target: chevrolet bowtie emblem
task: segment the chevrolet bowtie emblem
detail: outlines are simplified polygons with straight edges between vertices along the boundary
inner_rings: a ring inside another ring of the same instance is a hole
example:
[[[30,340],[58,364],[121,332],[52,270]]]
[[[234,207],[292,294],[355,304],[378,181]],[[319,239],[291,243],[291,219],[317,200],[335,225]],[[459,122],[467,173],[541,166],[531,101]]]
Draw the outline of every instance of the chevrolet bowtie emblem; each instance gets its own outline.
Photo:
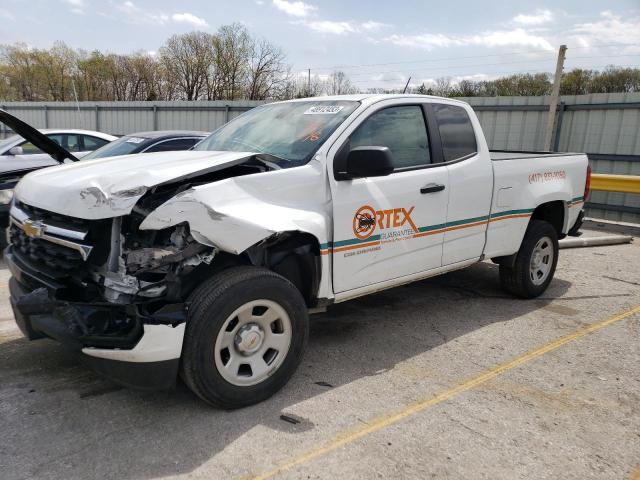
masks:
[[[38,238],[42,236],[44,232],[45,228],[41,222],[37,221],[27,220],[22,223],[22,228],[25,234],[29,237],[34,238]]]

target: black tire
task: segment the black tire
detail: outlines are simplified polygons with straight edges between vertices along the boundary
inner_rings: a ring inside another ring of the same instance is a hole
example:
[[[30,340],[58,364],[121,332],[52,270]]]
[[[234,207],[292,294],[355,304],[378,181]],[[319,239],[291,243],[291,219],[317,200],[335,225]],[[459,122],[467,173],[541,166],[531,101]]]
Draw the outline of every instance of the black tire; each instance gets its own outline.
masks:
[[[557,264],[559,248],[557,234],[555,228],[548,222],[534,219],[530,222],[519,250],[516,257],[513,267],[501,265],[499,271],[500,275],[501,287],[506,291],[517,296],[524,298],[534,298],[542,294],[547,288],[553,278]],[[546,236],[551,240],[553,252],[553,259],[550,270],[544,282],[538,285],[533,282],[530,273],[531,258],[535,247],[539,240]]]
[[[217,274],[196,289],[190,296],[190,304],[183,346],[181,376],[188,387],[208,404],[224,409],[235,409],[251,405],[267,399],[283,387],[294,373],[301,361],[308,337],[309,327],[307,306],[298,289],[285,278],[271,271],[262,268],[243,266],[230,268]],[[214,345],[218,334],[228,318],[234,311],[246,303],[258,299],[266,299],[275,302],[285,310],[289,317],[292,331],[290,347],[280,366],[268,377],[260,383],[249,386],[239,386],[229,382],[219,372],[215,362]]]

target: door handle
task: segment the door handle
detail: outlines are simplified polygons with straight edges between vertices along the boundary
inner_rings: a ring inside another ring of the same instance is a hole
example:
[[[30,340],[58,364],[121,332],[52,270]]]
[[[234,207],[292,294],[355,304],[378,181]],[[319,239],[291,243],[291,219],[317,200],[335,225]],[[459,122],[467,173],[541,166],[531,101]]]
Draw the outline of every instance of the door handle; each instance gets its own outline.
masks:
[[[426,185],[420,189],[420,193],[423,194],[433,193],[445,190],[445,185],[441,184],[438,184],[433,183]]]

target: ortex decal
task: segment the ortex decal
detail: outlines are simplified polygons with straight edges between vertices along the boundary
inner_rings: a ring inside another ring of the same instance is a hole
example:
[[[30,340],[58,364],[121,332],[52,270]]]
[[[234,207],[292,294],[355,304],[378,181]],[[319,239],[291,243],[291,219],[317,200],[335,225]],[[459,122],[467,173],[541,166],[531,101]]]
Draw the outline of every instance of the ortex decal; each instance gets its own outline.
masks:
[[[402,227],[408,223],[407,229],[411,228],[411,231],[407,230],[407,233],[417,233],[418,229],[412,219],[411,215],[415,207],[405,208],[397,208],[385,210],[375,210],[370,206],[366,205],[359,208],[354,215],[352,224],[354,236],[362,241],[372,236],[377,227],[381,231],[388,229]]]

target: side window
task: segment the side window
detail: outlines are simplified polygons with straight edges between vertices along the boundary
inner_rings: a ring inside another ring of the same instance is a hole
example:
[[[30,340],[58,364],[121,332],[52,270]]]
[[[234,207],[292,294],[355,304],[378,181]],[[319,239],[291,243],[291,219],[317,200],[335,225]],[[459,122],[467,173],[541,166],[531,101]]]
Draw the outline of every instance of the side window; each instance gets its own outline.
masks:
[[[82,146],[80,142],[80,136],[76,134],[66,134],[64,139],[63,146],[66,149],[70,152],[77,152],[82,151]]]
[[[470,119],[464,108],[452,105],[438,104],[433,104],[433,108],[441,139],[444,161],[452,161],[473,154],[477,152],[477,147],[475,133]]]
[[[20,146],[21,146],[23,150],[23,154],[27,155],[34,154],[39,154],[44,153],[37,147],[30,142],[25,142],[19,145]]]
[[[82,136],[83,142],[83,151],[92,151],[97,149],[103,146],[109,142],[107,140],[100,138],[86,135]]]
[[[152,146],[144,152],[178,151],[187,150],[195,145],[201,139],[187,138],[180,138],[171,140],[165,141]]]
[[[25,141],[18,146],[21,146],[25,155],[36,154],[43,154],[44,152],[30,142]],[[63,134],[51,134],[46,136],[55,142],[59,145],[63,144]]]
[[[64,139],[65,136],[62,134],[50,134],[46,136],[48,138],[64,148],[67,148],[63,145],[65,144]]]
[[[396,170],[401,170],[406,168],[423,166],[431,163],[428,136],[421,106],[401,106],[386,108],[375,113],[366,119],[350,137],[350,148],[362,146],[385,146],[389,148],[393,156]]]

